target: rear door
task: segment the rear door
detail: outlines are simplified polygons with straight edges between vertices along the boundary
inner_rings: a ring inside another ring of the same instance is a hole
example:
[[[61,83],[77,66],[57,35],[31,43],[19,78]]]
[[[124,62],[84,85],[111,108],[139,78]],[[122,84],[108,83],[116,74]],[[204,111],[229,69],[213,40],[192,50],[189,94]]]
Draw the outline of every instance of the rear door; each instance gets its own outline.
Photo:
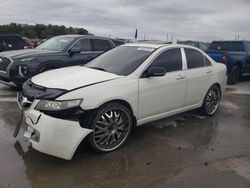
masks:
[[[211,84],[211,76],[213,71],[213,67],[212,67],[210,62],[200,51],[190,48],[185,48],[184,51],[185,51],[187,67],[186,73],[187,79],[187,86],[185,102],[185,106],[189,106],[197,104],[203,99],[207,91]]]
[[[168,112],[176,110],[184,106],[185,93],[187,81],[184,74],[183,70],[183,66],[181,50],[180,48],[176,48],[170,49],[164,51],[159,55],[156,58],[149,66],[148,68],[153,67],[160,67],[165,68],[167,72],[165,76],[144,78],[143,75],[139,80],[139,119],[144,119],[157,117],[157,116],[166,114]]]

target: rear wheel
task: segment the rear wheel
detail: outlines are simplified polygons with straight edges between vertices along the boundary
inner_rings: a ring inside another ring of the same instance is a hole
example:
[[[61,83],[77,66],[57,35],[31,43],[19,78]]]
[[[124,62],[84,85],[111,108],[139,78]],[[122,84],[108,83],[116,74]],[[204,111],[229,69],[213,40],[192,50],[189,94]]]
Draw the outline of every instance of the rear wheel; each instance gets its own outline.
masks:
[[[131,132],[132,128],[133,121],[132,120],[132,114],[129,109],[128,109],[124,106],[118,103],[110,103],[108,104],[103,106],[98,109],[95,114],[92,122],[90,128],[94,130],[93,131],[89,136],[89,142],[93,149],[98,152],[108,152],[113,151],[121,147],[127,140]]]
[[[219,86],[215,85],[214,85],[210,87],[204,99],[202,107],[201,106],[200,110],[203,115],[207,115],[210,116],[214,114],[217,110],[219,106],[219,104],[221,97],[220,90]]]
[[[228,77],[228,84],[235,84],[239,81],[240,75],[240,70],[239,66],[234,66],[231,71]]]

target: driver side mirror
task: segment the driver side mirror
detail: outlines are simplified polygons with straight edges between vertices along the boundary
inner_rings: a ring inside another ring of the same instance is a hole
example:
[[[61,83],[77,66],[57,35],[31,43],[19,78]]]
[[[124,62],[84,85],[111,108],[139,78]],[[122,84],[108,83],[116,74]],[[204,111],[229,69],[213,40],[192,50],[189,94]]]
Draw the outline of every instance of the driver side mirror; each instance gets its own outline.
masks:
[[[161,67],[150,67],[146,72],[146,77],[155,77],[164,76],[166,73],[166,69]]]
[[[72,47],[69,51],[69,55],[71,56],[77,53],[80,53],[81,51],[82,50],[78,47]]]

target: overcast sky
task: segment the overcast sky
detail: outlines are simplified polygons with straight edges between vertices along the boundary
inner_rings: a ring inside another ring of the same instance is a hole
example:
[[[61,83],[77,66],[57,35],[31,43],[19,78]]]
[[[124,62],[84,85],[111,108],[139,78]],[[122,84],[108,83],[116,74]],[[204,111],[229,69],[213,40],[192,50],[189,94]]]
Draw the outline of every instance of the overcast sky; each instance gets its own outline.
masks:
[[[208,41],[216,39],[234,39],[235,35],[240,35],[241,39],[250,39],[250,0],[87,0],[89,1],[81,0],[1,0],[0,7],[0,24],[7,24],[12,22],[33,24],[37,23],[48,24],[56,24],[77,27],[82,27],[86,29],[90,32],[97,35],[106,36],[130,38],[134,38],[135,28],[138,28],[138,39],[145,37],[148,39],[158,39],[165,40],[173,35],[175,39],[184,39],[203,40]]]

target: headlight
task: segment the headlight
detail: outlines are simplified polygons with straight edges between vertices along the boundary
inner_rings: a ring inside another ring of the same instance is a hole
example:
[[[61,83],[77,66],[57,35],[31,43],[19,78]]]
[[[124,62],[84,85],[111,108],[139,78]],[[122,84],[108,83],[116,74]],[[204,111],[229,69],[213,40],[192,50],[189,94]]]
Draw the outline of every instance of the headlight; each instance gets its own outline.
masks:
[[[37,58],[35,57],[29,57],[31,58],[27,58],[21,59],[22,62],[27,61],[31,61]]]
[[[44,100],[38,101],[40,102],[36,105],[35,109],[39,111],[58,111],[70,109],[74,108],[79,107],[82,102],[82,99],[77,99],[75,100],[59,101],[54,101]]]
[[[26,77],[28,74],[28,66],[26,65],[19,65],[18,70],[19,70],[19,74],[23,77]]]

